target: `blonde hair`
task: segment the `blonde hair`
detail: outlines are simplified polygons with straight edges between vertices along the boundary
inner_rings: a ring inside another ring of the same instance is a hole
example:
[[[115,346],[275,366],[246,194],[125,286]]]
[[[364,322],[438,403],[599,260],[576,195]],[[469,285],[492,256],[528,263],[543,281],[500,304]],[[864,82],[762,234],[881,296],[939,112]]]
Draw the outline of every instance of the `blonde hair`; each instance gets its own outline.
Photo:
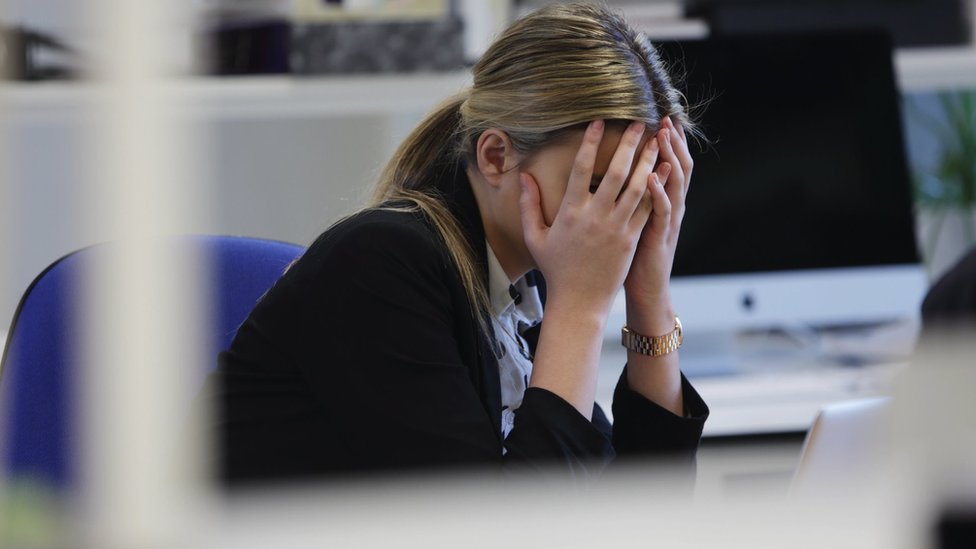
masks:
[[[693,134],[697,131],[684,106],[684,98],[672,84],[662,60],[645,35],[629,27],[622,18],[605,7],[578,3],[547,6],[516,21],[494,41],[473,69],[473,83],[469,89],[443,102],[411,132],[385,167],[368,207],[391,208],[389,201],[406,201],[411,205],[394,209],[424,212],[441,235],[456,266],[483,330],[485,313],[490,310],[484,281],[473,252],[454,216],[437,193],[436,182],[451,172],[462,159],[474,160],[477,137],[490,127],[505,131],[517,151],[528,155],[595,119],[645,122],[649,130],[656,133],[663,118],[669,116]]]

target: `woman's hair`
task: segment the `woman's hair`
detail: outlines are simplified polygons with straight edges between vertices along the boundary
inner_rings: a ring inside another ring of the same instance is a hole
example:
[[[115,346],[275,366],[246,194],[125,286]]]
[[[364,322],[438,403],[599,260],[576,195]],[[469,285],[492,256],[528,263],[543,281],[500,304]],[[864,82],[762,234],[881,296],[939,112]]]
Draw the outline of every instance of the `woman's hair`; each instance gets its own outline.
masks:
[[[605,7],[580,3],[547,6],[515,22],[494,41],[472,70],[474,79],[470,88],[442,103],[410,133],[384,169],[369,205],[375,207],[390,201],[407,201],[407,210],[421,210],[439,231],[457,267],[480,322],[488,307],[487,292],[472,250],[462,234],[459,225],[435,189],[436,181],[454,169],[462,159],[474,161],[476,142],[483,131],[493,127],[505,132],[518,152],[529,155],[595,119],[645,122],[649,131],[657,132],[663,118],[669,116],[691,133],[696,131],[683,103],[684,98],[672,84],[662,60],[647,38],[627,25],[622,18]]]

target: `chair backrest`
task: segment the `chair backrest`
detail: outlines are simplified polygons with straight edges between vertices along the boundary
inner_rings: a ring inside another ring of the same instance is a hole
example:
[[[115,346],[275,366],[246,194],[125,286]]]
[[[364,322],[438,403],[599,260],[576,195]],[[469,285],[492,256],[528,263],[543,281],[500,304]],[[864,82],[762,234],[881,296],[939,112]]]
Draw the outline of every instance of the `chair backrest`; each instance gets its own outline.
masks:
[[[0,440],[2,473],[9,479],[27,478],[58,490],[72,487],[75,447],[73,417],[77,343],[73,336],[78,315],[75,304],[81,272],[104,245],[97,245],[76,251],[56,261],[35,278],[22,297],[11,324],[0,367]],[[228,348],[238,328],[260,298],[278,279],[288,265],[304,251],[302,246],[269,240],[228,236],[192,236],[178,238],[180,245],[194,246],[207,264],[205,286],[211,290],[212,330],[210,334],[210,348],[220,350]],[[200,374],[200,382],[217,365],[215,357]]]

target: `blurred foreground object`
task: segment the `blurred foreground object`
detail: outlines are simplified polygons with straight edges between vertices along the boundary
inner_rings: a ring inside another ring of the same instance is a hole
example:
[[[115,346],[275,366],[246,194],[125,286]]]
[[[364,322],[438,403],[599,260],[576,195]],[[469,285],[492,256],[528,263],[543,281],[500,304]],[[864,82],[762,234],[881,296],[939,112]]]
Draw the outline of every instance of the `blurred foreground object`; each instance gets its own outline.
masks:
[[[948,506],[939,516],[935,529],[935,547],[942,549],[970,549],[976,546],[976,500],[967,504],[956,504]]]
[[[971,328],[976,328],[976,247],[974,247],[940,278],[930,288],[922,304],[922,318],[926,331],[942,328],[952,328],[957,329],[962,325],[967,325]]]
[[[793,482],[792,491],[801,494],[822,488],[826,485],[845,486],[862,481],[884,458],[884,449],[890,444],[889,421],[891,402],[890,397],[874,397],[852,400],[824,407],[806,436],[800,460]]]

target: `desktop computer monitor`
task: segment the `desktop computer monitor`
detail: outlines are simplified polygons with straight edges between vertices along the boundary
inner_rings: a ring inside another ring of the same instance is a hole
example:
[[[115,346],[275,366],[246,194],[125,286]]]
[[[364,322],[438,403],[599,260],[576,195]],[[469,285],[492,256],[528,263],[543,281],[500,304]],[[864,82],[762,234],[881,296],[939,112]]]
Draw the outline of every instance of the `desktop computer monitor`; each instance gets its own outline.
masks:
[[[673,304],[686,328],[686,345],[694,346],[694,333],[861,325],[916,318],[927,280],[916,250],[911,186],[906,161],[890,40],[880,32],[823,35],[738,37],[657,44],[691,105],[699,107],[701,129],[712,143],[702,150],[691,142],[695,165],[672,275]],[[622,296],[618,296],[614,314],[623,315]]]

